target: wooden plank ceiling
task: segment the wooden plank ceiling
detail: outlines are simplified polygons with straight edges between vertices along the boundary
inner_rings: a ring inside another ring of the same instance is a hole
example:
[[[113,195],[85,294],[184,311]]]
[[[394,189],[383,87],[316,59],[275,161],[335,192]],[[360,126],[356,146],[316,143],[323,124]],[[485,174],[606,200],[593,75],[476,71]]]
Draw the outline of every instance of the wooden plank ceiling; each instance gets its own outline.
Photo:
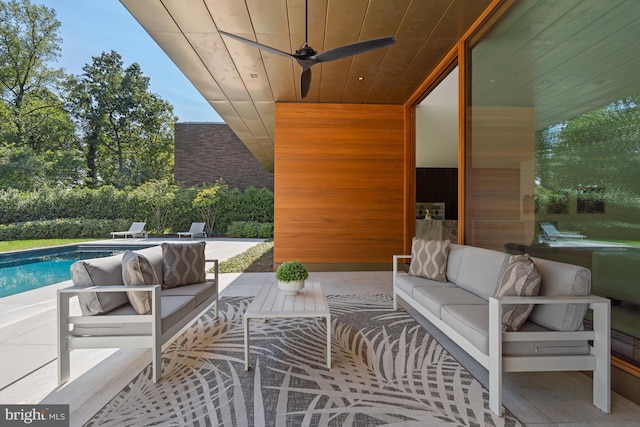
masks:
[[[294,53],[305,40],[305,0],[119,0],[123,4],[194,85],[261,163],[269,170],[273,170],[274,146],[274,111],[276,102],[403,104],[492,0],[308,0],[308,44],[320,52],[343,45],[373,38],[395,36],[395,46],[315,66],[310,92],[304,100],[300,99],[299,82],[300,68],[293,60],[256,49],[218,34],[219,29],[288,52]]]

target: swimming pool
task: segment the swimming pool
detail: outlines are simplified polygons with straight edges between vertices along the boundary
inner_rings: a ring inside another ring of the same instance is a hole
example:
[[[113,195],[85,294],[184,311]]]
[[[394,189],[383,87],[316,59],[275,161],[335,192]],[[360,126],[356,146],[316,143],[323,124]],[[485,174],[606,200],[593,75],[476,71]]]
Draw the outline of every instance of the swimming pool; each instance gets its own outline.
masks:
[[[114,246],[106,247],[75,245],[56,248],[49,248],[0,254],[0,298],[68,280],[70,279],[70,266],[78,260],[109,256],[122,251],[140,249],[148,246]]]

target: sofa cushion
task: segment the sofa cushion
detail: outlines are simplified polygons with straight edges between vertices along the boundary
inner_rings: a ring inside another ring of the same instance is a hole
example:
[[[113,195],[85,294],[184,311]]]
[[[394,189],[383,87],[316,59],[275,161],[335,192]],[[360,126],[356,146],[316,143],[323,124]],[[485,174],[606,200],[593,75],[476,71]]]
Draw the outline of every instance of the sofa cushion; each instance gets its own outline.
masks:
[[[438,287],[432,286],[416,286],[413,291],[413,298],[432,313],[439,318],[441,317],[441,310],[442,306],[450,304],[463,304],[482,305],[486,306],[487,301],[476,295],[461,288],[454,286],[447,287],[443,286]]]
[[[516,255],[509,257],[505,260],[505,265],[499,278],[495,295],[496,297],[507,296],[538,296],[541,279],[540,274],[536,266],[527,254],[524,255]],[[502,323],[504,331],[517,331],[520,327],[527,319],[534,307],[534,304],[506,304],[502,306]]]
[[[194,243],[162,243],[163,261],[163,288],[173,288],[179,286],[205,282],[206,278],[204,249],[205,249],[206,242],[198,242]]]
[[[454,283],[463,288],[478,295],[487,300],[489,297],[494,295],[498,279],[505,260],[509,255],[505,253],[488,249],[470,246],[464,246],[463,251],[462,258],[457,279]]]
[[[456,286],[449,282],[441,282],[414,276],[411,276],[407,274],[400,273],[395,277],[396,283],[396,287],[402,290],[411,296],[413,296],[413,291],[415,287],[420,286],[429,286],[452,287]]]
[[[442,282],[447,282],[446,274],[448,253],[449,251],[450,241],[426,240],[414,237],[412,242],[411,261],[409,269],[409,275],[421,277]]]
[[[478,305],[448,305],[442,308],[442,320],[468,340],[484,354],[488,354],[489,342],[488,334],[489,316],[488,306]],[[503,342],[503,356],[529,356],[589,354],[590,350],[587,340],[568,340],[566,341],[509,341]],[[527,320],[520,328],[520,332],[533,332],[548,331],[548,329]]]
[[[122,260],[122,254],[118,254],[110,257],[90,259],[78,261],[71,265],[70,270],[72,279],[74,286],[81,287],[85,287],[109,285],[123,285],[121,266]],[[128,302],[127,294],[124,292],[86,293],[80,293],[78,296],[80,308],[83,315],[93,315],[106,313]]]
[[[149,335],[149,325],[129,322],[116,324],[115,323],[74,325],[72,333],[75,336],[81,336],[85,335],[94,336],[115,336],[138,335]],[[183,320],[196,306],[194,297],[190,296],[163,296],[161,299],[161,330],[163,334]],[[105,316],[107,322],[112,322],[109,317],[116,315],[136,315],[136,312],[130,304],[126,304],[113,310]]]
[[[163,273],[163,253],[161,245],[156,245],[158,246],[154,246],[142,249],[136,250],[133,252],[143,255],[149,262],[152,266],[158,280],[162,281],[164,276]]]
[[[446,275],[449,282],[456,283],[458,282],[460,271],[465,252],[464,250],[465,246],[457,244],[451,244],[449,250]]]
[[[162,290],[162,297],[171,296],[191,296],[195,297],[195,302],[196,306],[200,305],[217,293],[217,287],[215,282],[205,282],[201,283],[193,284]]]
[[[584,267],[537,258],[532,258],[541,274],[541,282],[539,295],[550,296],[586,296],[591,294],[591,271]],[[536,305],[529,317],[530,320],[549,329],[561,331],[572,331],[581,329],[586,311],[588,308],[588,304],[550,304],[548,305]]]
[[[147,285],[153,285],[159,283],[155,272],[147,258],[140,254],[132,251],[127,251],[123,254],[122,263],[122,276],[124,284],[128,286]],[[147,314],[151,313],[152,302],[151,301],[151,292],[147,291],[127,291],[127,295],[130,303],[138,314]]]

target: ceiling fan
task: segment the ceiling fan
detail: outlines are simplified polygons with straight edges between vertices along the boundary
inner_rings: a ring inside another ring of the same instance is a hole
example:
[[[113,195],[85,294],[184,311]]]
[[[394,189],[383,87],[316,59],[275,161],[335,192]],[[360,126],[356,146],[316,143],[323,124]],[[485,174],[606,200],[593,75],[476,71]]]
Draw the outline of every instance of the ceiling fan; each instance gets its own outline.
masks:
[[[311,66],[320,63],[336,60],[393,45],[395,41],[394,37],[388,37],[373,39],[341,46],[318,54],[312,47],[308,45],[308,14],[307,12],[308,0],[305,0],[305,41],[297,51],[293,54],[288,53],[223,31],[219,31],[220,34],[257,48],[277,55],[284,56],[295,59],[302,68],[300,83],[301,98],[305,98],[308,94],[311,83]]]

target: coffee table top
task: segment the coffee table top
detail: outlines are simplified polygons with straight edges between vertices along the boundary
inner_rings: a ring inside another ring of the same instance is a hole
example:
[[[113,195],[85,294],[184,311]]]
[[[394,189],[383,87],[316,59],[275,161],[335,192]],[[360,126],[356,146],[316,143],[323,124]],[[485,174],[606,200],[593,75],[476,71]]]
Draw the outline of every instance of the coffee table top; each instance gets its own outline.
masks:
[[[255,317],[259,318],[278,317],[324,317],[328,315],[329,309],[326,299],[319,282],[306,282],[304,287],[297,295],[288,295],[278,289],[278,283],[265,283],[245,312],[245,317]]]

